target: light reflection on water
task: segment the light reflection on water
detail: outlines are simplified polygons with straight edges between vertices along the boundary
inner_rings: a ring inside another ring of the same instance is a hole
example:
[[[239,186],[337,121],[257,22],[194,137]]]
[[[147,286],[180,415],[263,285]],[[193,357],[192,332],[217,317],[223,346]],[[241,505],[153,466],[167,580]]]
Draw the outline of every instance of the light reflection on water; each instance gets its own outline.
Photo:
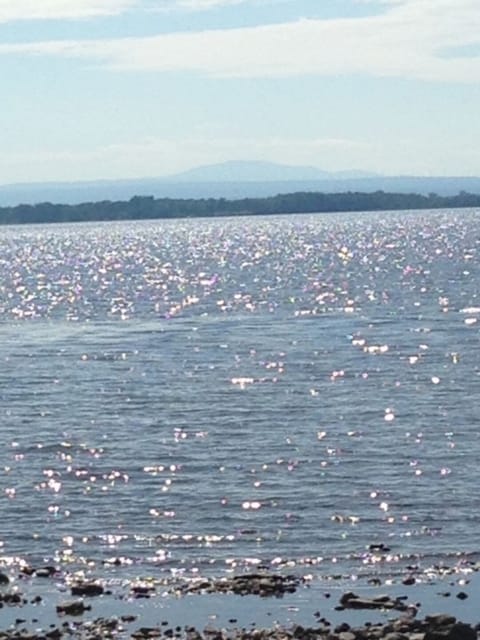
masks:
[[[219,572],[243,566],[301,564],[319,572],[377,572],[379,552],[367,552],[369,545],[383,544],[393,566],[400,556],[425,556],[425,563],[457,550],[474,550],[479,518],[476,481],[480,448],[478,422],[478,293],[480,225],[477,211],[216,220],[4,228],[0,232],[0,409],[2,417],[0,468],[2,554],[76,562],[82,557],[104,562],[120,574],[139,563],[175,571]]]

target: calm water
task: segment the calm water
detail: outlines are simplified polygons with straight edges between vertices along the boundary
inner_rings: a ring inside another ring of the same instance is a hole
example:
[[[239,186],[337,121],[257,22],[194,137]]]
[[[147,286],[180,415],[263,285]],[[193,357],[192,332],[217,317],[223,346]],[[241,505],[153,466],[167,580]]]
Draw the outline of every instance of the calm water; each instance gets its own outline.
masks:
[[[4,228],[0,229],[0,439],[0,555],[36,562],[51,559],[74,567],[94,560],[98,571],[123,576],[156,570],[169,575],[216,574],[261,563],[270,567],[307,567],[313,574],[389,572],[413,560],[425,565],[445,560],[455,551],[476,551],[480,515],[478,491],[480,351],[479,347],[480,211],[344,215]],[[392,550],[384,562],[367,548],[380,543]]]

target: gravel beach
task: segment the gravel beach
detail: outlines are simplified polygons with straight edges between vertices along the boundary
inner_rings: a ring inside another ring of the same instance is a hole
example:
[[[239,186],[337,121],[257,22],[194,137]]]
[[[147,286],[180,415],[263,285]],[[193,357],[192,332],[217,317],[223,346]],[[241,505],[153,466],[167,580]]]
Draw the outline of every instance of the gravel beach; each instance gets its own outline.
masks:
[[[0,639],[20,638],[34,640],[41,639],[81,638],[86,640],[104,638],[185,638],[189,640],[278,640],[282,639],[309,640],[468,640],[477,638],[480,629],[478,607],[480,588],[476,564],[469,567],[464,564],[433,580],[406,577],[379,585],[354,585],[346,582],[310,580],[310,576],[261,572],[175,583],[149,578],[115,584],[69,574],[52,566],[0,569]]]

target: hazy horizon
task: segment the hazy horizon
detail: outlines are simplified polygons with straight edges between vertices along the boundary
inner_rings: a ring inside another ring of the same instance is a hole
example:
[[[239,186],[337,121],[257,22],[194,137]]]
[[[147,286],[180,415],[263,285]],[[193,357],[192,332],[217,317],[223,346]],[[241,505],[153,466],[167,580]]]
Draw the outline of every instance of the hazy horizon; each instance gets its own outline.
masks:
[[[310,183],[315,181],[337,183],[353,181],[412,179],[412,180],[442,180],[480,179],[480,175],[444,175],[384,174],[365,171],[353,168],[349,170],[328,171],[320,167],[304,165],[288,165],[266,161],[252,161],[240,160],[194,166],[188,169],[174,173],[168,173],[161,175],[144,175],[136,177],[118,177],[104,178],[52,180],[0,183],[0,189],[6,189],[20,187],[60,186],[109,183],[109,184],[155,182],[169,184],[196,183],[209,182],[213,183],[234,182],[243,183],[250,182],[277,182],[281,183],[296,182],[303,182]],[[265,165],[267,174],[276,170],[280,172],[277,177],[266,177],[262,171],[253,174],[254,169]],[[251,177],[245,176],[245,172],[252,172]]]
[[[226,0],[41,0],[4,0],[0,4],[0,61],[3,81],[2,148],[0,155],[0,185],[133,179],[174,175],[204,165],[245,160],[315,168],[326,172],[357,171],[386,175],[445,176],[480,176],[479,125],[480,97],[480,7],[477,0]]]

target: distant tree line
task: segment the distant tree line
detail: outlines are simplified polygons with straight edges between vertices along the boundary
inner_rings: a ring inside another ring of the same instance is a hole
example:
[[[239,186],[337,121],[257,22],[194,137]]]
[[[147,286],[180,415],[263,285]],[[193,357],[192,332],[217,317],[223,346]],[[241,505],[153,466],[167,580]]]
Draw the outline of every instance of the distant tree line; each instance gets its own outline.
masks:
[[[89,202],[71,205],[46,202],[33,205],[21,205],[10,207],[0,207],[0,224],[21,224],[152,219],[166,219],[193,217],[214,217],[240,215],[369,211],[480,207],[480,195],[464,192],[451,196],[442,196],[432,193],[428,195],[395,193],[377,191],[372,193],[354,192],[337,193],[301,192],[258,198],[247,198],[232,200],[222,198],[190,199],[155,198],[151,196],[136,196],[127,201],[111,201]]]

